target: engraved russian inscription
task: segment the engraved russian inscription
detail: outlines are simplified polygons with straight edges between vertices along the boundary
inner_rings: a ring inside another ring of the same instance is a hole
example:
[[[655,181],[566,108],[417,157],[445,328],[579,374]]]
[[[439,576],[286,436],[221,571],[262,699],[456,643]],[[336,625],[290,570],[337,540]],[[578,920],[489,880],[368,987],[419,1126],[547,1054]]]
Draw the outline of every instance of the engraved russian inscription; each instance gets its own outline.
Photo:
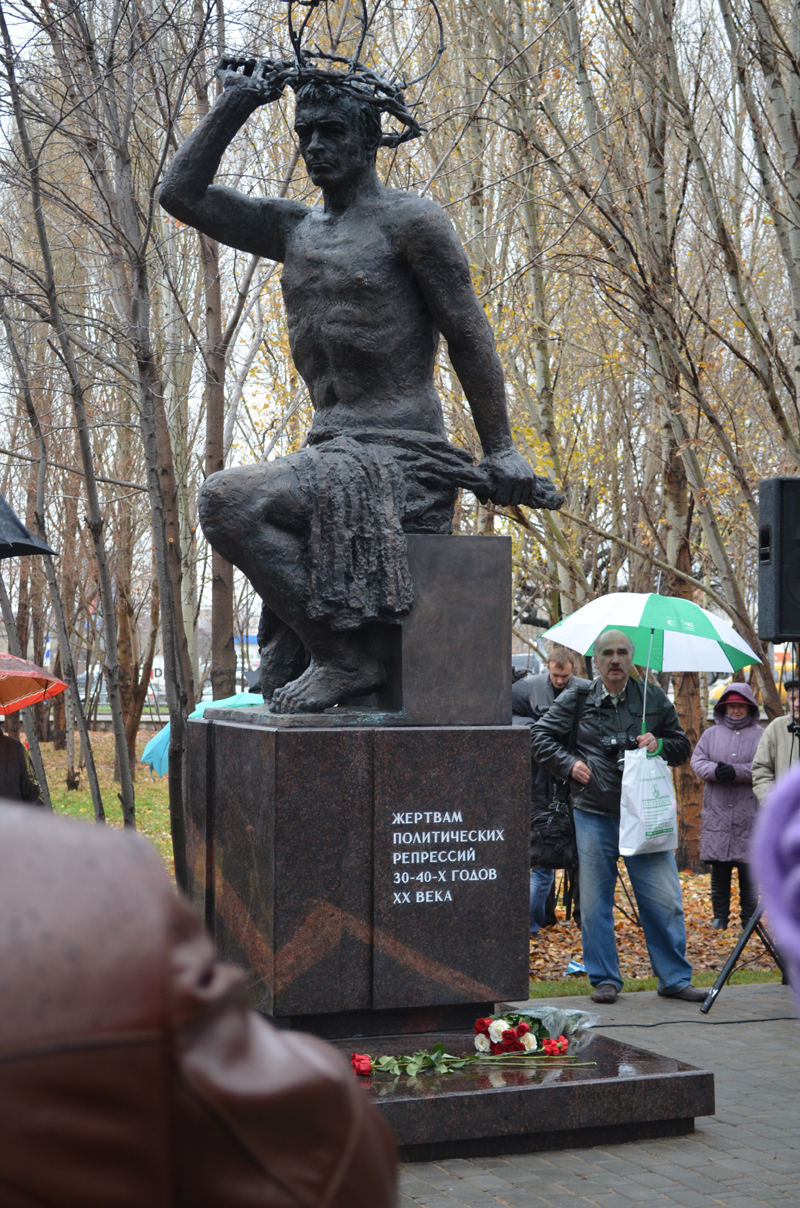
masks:
[[[476,864],[486,858],[485,853],[478,851],[478,845],[504,843],[504,827],[486,828],[463,828],[459,829],[392,831],[391,865],[451,865]],[[393,885],[442,883],[461,886],[464,882],[495,882],[499,878],[496,866],[488,867],[482,864],[477,867],[424,868],[417,872],[412,869],[393,870]],[[418,811],[393,815],[393,824],[465,822],[463,811],[444,812]],[[393,893],[392,904],[397,906],[435,904],[455,901],[451,890],[417,890],[412,896]],[[471,846],[435,846],[466,843]],[[376,859],[382,855],[376,851]]]

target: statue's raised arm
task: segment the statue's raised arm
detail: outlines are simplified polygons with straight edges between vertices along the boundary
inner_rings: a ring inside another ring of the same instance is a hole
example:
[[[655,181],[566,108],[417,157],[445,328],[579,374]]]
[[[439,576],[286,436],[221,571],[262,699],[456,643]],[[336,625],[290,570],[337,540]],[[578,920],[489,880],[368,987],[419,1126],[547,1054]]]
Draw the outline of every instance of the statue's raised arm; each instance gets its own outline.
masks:
[[[160,204],[176,219],[229,246],[276,261],[283,261],[287,231],[305,216],[307,210],[299,203],[278,198],[252,198],[237,190],[212,184],[227,146],[256,109],[279,98],[282,92],[287,69],[287,64],[265,60],[245,62],[222,58],[216,72],[223,84],[223,92],[207,115],[183,143],[172,160],[158,195]]]

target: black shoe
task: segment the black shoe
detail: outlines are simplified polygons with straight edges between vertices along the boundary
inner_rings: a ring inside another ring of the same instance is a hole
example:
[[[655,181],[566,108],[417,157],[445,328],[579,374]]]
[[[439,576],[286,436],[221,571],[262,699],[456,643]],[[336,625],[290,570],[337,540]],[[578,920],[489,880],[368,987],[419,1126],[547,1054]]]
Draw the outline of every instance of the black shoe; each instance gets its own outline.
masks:
[[[712,919],[711,928],[717,930],[724,930],[728,928],[728,918],[718,917]]]
[[[618,992],[616,987],[610,983],[600,983],[594,990],[590,999],[596,1003],[606,1004],[610,1005],[616,1002],[618,998]]]
[[[697,988],[690,984],[679,991],[672,993],[668,993],[662,990],[658,990],[658,996],[666,998],[675,999],[690,1002],[704,1002],[708,995],[708,990]]]

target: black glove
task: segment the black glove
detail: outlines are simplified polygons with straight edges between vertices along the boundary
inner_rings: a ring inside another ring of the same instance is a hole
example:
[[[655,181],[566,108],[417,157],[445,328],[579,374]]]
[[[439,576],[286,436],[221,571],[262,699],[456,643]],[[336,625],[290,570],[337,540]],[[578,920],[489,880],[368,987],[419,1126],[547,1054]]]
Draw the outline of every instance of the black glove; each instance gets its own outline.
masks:
[[[718,781],[722,783],[731,783],[735,781],[736,777],[736,772],[734,766],[727,763],[719,762],[716,767],[715,776]]]

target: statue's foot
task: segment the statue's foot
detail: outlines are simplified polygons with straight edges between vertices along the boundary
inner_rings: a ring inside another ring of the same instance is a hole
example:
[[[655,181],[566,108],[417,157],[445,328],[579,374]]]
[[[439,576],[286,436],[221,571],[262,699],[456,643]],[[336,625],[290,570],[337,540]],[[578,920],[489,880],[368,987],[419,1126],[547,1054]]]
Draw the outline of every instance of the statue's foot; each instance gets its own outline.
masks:
[[[322,665],[313,660],[306,671],[298,678],[275,691],[270,704],[270,711],[283,714],[318,713],[353,695],[366,695],[380,686],[385,678],[385,671],[381,663],[373,658],[364,655],[356,667],[348,667],[329,663]]]
[[[298,678],[309,664],[309,654],[298,635],[281,621],[261,650],[260,663],[260,688],[266,702],[270,701],[276,690]]]

